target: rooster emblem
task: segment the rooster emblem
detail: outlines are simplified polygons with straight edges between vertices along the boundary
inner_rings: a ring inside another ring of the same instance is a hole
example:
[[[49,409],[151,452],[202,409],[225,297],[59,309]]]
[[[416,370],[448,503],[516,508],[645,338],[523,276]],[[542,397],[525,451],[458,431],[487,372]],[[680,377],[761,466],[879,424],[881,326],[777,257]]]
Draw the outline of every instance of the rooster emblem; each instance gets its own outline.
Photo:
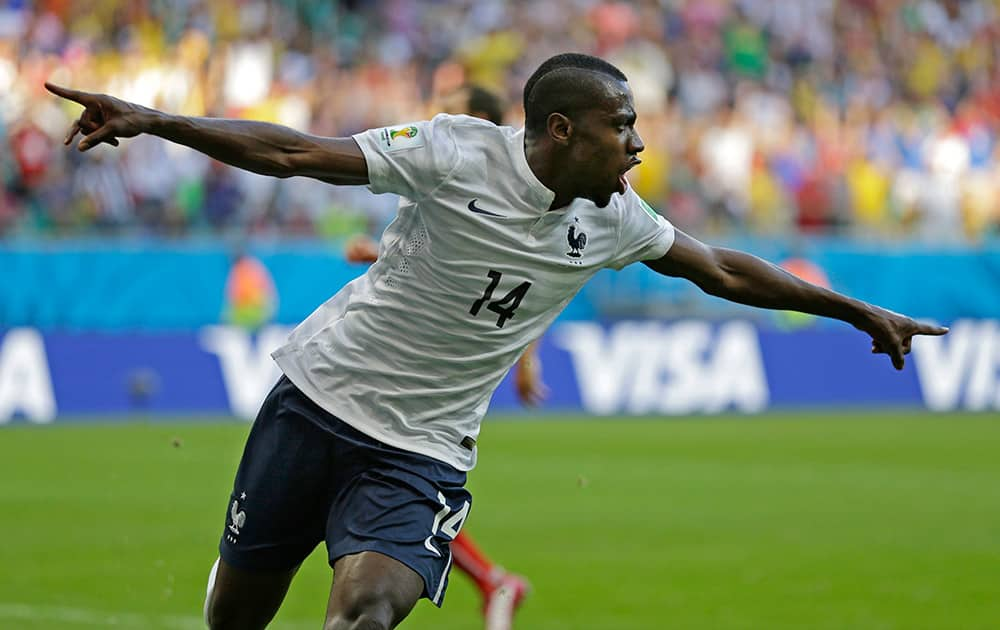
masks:
[[[246,515],[245,511],[238,511],[238,501],[234,499],[230,511],[231,523],[228,527],[231,532],[235,535],[240,535],[240,529],[245,523],[246,519]]]
[[[585,233],[577,230],[577,224],[580,218],[574,217],[574,224],[569,225],[567,236],[568,243],[571,249],[566,255],[575,258],[579,258],[583,255],[580,251],[584,249],[587,243],[587,237]]]

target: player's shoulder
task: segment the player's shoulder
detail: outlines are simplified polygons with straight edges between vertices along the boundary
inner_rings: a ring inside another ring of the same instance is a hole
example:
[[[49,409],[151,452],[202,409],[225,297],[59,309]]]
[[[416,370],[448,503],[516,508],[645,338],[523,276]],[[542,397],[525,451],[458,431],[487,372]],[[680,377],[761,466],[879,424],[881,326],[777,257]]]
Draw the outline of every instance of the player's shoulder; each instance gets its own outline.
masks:
[[[498,128],[494,123],[484,119],[464,114],[459,114],[439,113],[432,118],[432,122],[439,125],[457,128],[466,128],[484,130],[494,129]]]
[[[451,141],[455,151],[467,165],[471,166],[507,160],[509,156],[511,143],[516,142],[516,130],[506,126],[498,126],[490,121],[467,115],[439,114],[430,121],[437,128],[435,135],[446,135]]]
[[[448,132],[453,136],[488,142],[495,142],[502,141],[512,135],[504,131],[513,131],[508,127],[498,126],[491,122],[477,117],[461,114],[448,114],[443,113],[435,115],[429,123],[439,130]]]

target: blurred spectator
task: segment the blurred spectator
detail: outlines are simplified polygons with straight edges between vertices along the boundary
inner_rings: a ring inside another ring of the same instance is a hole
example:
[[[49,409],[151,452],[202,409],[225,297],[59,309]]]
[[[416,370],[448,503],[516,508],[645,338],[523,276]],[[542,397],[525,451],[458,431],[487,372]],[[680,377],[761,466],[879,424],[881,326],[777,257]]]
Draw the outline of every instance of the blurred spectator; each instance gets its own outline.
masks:
[[[225,288],[226,308],[224,320],[233,325],[253,331],[270,322],[277,308],[277,296],[272,276],[261,261],[247,252],[240,251],[235,255],[227,276]]]
[[[1000,231],[1000,142],[1000,0],[569,0],[329,2],[318,0],[187,0],[180,2],[0,2],[0,131],[6,151],[1,159],[0,234],[33,236],[119,233],[167,236],[256,233],[333,238],[361,229],[376,233],[386,222],[387,210],[364,195],[320,185],[302,189],[230,170],[149,137],[126,141],[127,150],[87,160],[53,149],[75,111],[40,89],[46,78],[187,114],[259,118],[324,135],[337,135],[428,116],[440,95],[471,79],[495,88],[513,105],[508,119],[518,119],[519,87],[538,61],[557,51],[576,50],[604,55],[627,70],[635,94],[649,159],[633,175],[635,185],[654,206],[688,229],[776,234],[799,232],[977,242]]]

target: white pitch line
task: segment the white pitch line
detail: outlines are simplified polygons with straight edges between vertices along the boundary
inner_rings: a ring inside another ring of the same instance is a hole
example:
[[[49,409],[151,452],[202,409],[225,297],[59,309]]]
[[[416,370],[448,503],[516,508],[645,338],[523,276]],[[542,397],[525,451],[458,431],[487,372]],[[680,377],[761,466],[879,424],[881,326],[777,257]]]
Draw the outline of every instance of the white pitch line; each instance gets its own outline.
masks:
[[[106,628],[159,628],[173,630],[205,630],[205,621],[198,616],[160,615],[146,615],[139,613],[105,611],[87,608],[43,605],[8,602],[0,602],[0,620],[42,621]],[[291,624],[285,622],[274,627],[295,630],[314,629],[319,623],[292,622]]]
[[[135,628],[148,627],[157,627],[183,630],[204,629],[204,621],[198,617],[192,616],[154,615],[146,615],[138,613],[102,611],[96,609],[5,602],[0,602],[0,619],[13,619],[43,621],[52,621],[61,623],[107,627]]]

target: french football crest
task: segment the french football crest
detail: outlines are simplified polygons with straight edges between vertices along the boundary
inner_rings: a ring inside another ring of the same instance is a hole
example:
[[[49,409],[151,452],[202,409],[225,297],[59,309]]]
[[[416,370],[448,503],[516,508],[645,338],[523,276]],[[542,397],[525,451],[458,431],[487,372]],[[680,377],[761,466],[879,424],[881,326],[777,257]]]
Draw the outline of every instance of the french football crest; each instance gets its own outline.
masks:
[[[239,500],[246,500],[246,493],[242,492],[239,499],[234,499],[231,505],[229,513],[229,523],[226,528],[231,532],[226,534],[226,538],[232,543],[236,543],[236,539],[240,534],[240,529],[244,526],[247,517],[245,510],[240,510]]]
[[[587,234],[578,229],[579,218],[574,216],[574,223],[569,226],[567,236],[568,243],[571,249],[566,255],[573,258],[580,258],[582,255],[582,250],[586,247],[587,241]]]

